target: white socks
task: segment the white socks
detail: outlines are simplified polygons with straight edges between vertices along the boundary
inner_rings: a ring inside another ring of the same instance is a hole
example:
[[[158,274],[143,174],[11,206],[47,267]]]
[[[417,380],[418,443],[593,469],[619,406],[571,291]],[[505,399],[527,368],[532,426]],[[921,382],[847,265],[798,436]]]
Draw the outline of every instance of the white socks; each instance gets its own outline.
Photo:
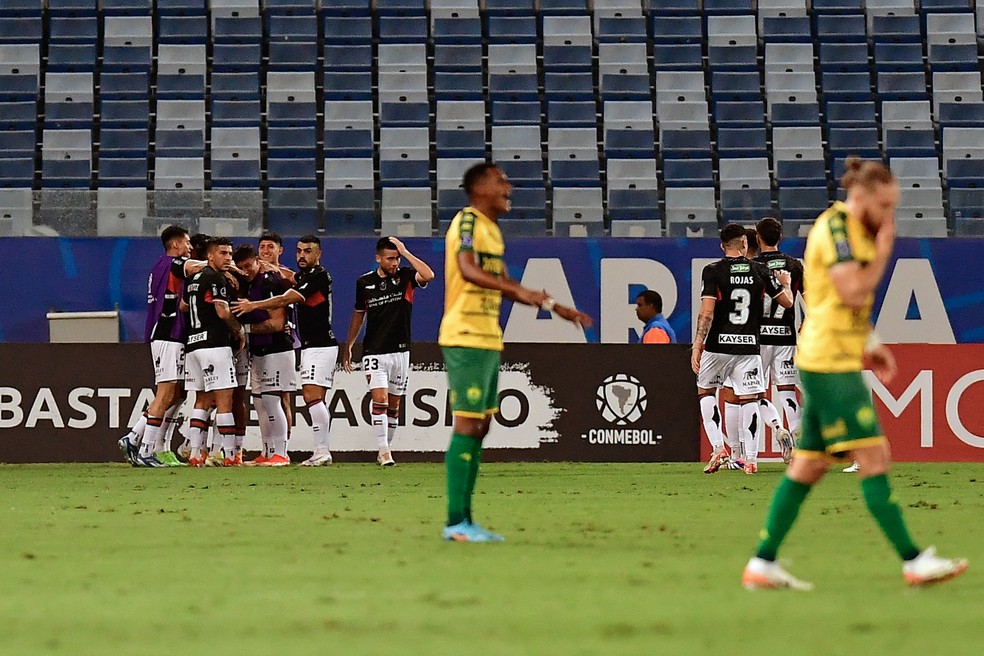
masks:
[[[759,404],[754,401],[740,405],[740,428],[744,450],[744,456],[746,464],[753,464],[757,463],[759,444],[759,437],[761,430],[761,418],[759,410]]]
[[[795,433],[800,426],[801,420],[801,407],[797,398],[795,390],[778,390],[780,405],[783,410],[788,428],[790,432]]]
[[[388,449],[388,421],[387,412],[388,408],[386,404],[380,404],[372,401],[371,406],[371,419],[377,442],[377,448],[381,451]]]
[[[740,405],[735,403],[725,402],[725,425],[726,429],[725,436],[726,442],[730,449],[732,459],[740,459],[742,448],[740,433]]]
[[[159,435],[155,447],[155,453],[159,453],[170,450],[171,438],[177,425],[177,416],[183,402],[183,398],[167,409],[164,416],[163,430]]]
[[[702,422],[713,450],[717,451],[723,447],[725,437],[721,430],[721,417],[716,398],[714,395],[709,395],[700,397],[699,402],[701,412]]]
[[[133,427],[130,430],[126,436],[132,445],[137,446],[141,443],[142,438],[147,422],[147,413],[144,412]]]
[[[163,425],[164,417],[154,417],[148,415],[140,447],[140,457],[151,457],[155,452],[155,447],[160,435],[163,433],[164,429]]]
[[[309,411],[311,418],[315,451],[329,451],[329,445],[330,415],[324,401],[319,401],[309,406]]]
[[[399,409],[387,411],[388,431],[387,436],[388,445],[391,446],[394,440],[399,421]]]
[[[762,419],[774,430],[782,428],[782,424],[780,414],[774,405],[767,398],[761,398],[759,401],[759,410]]]
[[[287,438],[287,422],[280,396],[276,394],[264,394],[260,397],[267,416],[268,428],[268,438],[273,455],[287,456],[286,450]]]
[[[188,436],[190,444],[192,450],[191,457],[196,458],[200,458],[206,432],[208,430],[209,410],[196,408],[192,412],[191,419],[189,425],[189,432]]]

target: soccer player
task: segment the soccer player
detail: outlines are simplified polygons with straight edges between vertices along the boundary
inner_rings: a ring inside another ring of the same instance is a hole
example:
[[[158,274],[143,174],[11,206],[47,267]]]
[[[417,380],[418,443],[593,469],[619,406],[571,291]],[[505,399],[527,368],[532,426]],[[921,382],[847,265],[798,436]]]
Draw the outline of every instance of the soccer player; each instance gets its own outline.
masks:
[[[778,550],[811,489],[826,473],[831,457],[852,456],[861,465],[860,484],[867,508],[903,562],[903,577],[909,585],[922,585],[958,576],[967,568],[967,561],[938,558],[933,547],[920,551],[909,535],[900,507],[892,495],[887,475],[890,465],[889,448],[862,376],[863,359],[882,382],[889,382],[897,370],[893,356],[872,331],[871,315],[875,291],[891,258],[895,236],[894,213],[901,191],[890,169],[879,162],[849,157],[841,184],[848,196],[822,213],[809,233],[804,260],[806,316],[799,339],[797,361],[804,398],[800,436],[792,461],[776,490],[755,556],[748,562],[741,579],[745,588],[773,588],[812,589],[812,584],[797,579],[775,562]]]
[[[772,382],[776,384],[780,406],[785,416],[787,432],[782,428],[782,420],[776,408],[763,397],[760,409],[765,419],[776,431],[784,462],[788,463],[791,459],[792,441],[788,434],[797,432],[800,424],[800,406],[797,396],[798,378],[794,364],[797,336],[795,321],[795,312],[765,300],[760,327],[760,348],[766,387]],[[758,248],[758,254],[750,257],[772,271],[787,271],[790,275],[790,290],[794,298],[803,291],[803,266],[799,260],[780,251],[778,245],[782,238],[782,226],[778,220],[769,217],[761,220],[756,224],[754,239]]]
[[[171,225],[162,230],[161,239],[166,252],[154,266],[148,282],[148,312],[145,339],[150,343],[155,372],[155,396],[144,416],[118,443],[127,461],[135,466],[156,467],[181,465],[166,442],[168,425],[173,426],[173,418],[184,400],[185,352],[184,342],[187,328],[184,315],[178,310],[186,278],[202,269],[206,262],[188,259],[191,254],[191,241],[188,231],[181,226]]]
[[[751,475],[757,472],[758,437],[761,423],[758,400],[765,391],[758,338],[764,295],[768,296],[786,307],[792,307],[792,297],[788,288],[789,275],[781,272],[776,276],[763,266],[746,258],[747,240],[744,227],[732,223],[721,230],[720,236],[725,258],[704,267],[702,275],[701,303],[692,350],[692,367],[697,377],[697,388],[703,424],[713,450],[704,473],[714,473],[726,462],[727,452],[715,390],[731,380],[735,400],[739,406],[739,432],[745,453],[744,472]]]
[[[409,351],[411,340],[411,317],[415,290],[426,286],[434,277],[434,272],[426,263],[412,254],[401,241],[394,237],[379,239],[376,246],[376,268],[360,277],[356,282],[356,301],[343,356],[343,367],[347,372],[352,372],[352,347],[365,324],[366,330],[362,354],[362,369],[366,375],[372,398],[371,414],[373,427],[376,433],[378,452],[377,461],[382,467],[395,465],[391,449],[398,423],[401,402],[406,393],[410,366]],[[401,267],[401,258],[405,258],[411,266]]]
[[[264,445],[270,444],[272,448],[261,462],[253,464],[263,465],[275,454],[287,460],[287,422],[283,412],[283,396],[296,388],[296,374],[291,336],[286,330],[287,322],[285,308],[276,308],[268,310],[255,310],[239,317],[248,336],[251,387]],[[281,294],[283,290],[282,280],[277,272],[263,272],[255,249],[250,245],[241,245],[234,253],[234,260],[238,268],[243,271],[245,282],[243,298],[251,300],[264,300]]]
[[[644,327],[641,342],[647,344],[676,343],[676,334],[662,313],[663,303],[661,296],[658,292],[647,289],[637,295],[636,302],[636,310],[637,318],[644,323]]]
[[[330,457],[329,441],[330,415],[325,401],[328,391],[332,388],[338,353],[338,343],[332,328],[332,278],[320,262],[322,253],[320,239],[312,235],[300,237],[297,245],[296,258],[300,272],[296,275],[295,286],[284,293],[262,301],[241,301],[233,310],[238,316],[256,310],[282,308],[292,304],[297,304],[298,329],[301,342],[301,380],[303,397],[310,413],[315,444],[312,459]],[[270,464],[281,466],[289,464],[289,459],[276,454],[270,458]]]
[[[557,304],[546,292],[525,288],[510,278],[503,259],[504,245],[497,218],[511,210],[510,193],[512,186],[501,169],[488,161],[471,166],[464,175],[463,187],[471,203],[455,216],[446,235],[446,285],[445,308],[439,338],[446,364],[454,428],[446,456],[448,516],[442,535],[443,539],[465,542],[500,542],[502,537],[486,530],[473,521],[472,498],[479,470],[483,439],[488,433],[493,416],[498,410],[497,384],[503,344],[499,317],[502,297],[527,305],[540,307],[580,326],[590,326],[592,322],[586,314]]]
[[[192,450],[188,466],[199,467],[205,464],[202,445],[210,408],[216,405],[216,422],[226,458],[232,460],[235,456],[235,444],[236,424],[233,412],[233,394],[237,386],[236,366],[230,341],[231,336],[239,335],[239,346],[245,342],[245,332],[231,312],[229,286],[224,274],[232,264],[232,242],[223,236],[210,239],[207,249],[207,266],[189,280],[185,292],[189,313],[186,377],[189,388],[197,392],[191,423],[190,437]]]

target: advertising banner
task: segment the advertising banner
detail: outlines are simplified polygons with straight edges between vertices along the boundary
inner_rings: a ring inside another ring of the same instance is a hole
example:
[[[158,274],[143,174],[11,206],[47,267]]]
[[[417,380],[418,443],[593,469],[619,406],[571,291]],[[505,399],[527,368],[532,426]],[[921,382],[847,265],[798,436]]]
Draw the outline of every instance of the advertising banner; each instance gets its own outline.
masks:
[[[869,371],[864,372],[882,428],[890,442],[893,460],[899,462],[984,462],[984,345],[890,345],[898,366],[898,372],[892,382],[885,386]],[[779,449],[768,428],[766,438],[760,448],[760,459],[779,459]],[[701,461],[709,458],[710,448],[706,437],[701,429]]]
[[[488,460],[637,462],[694,461],[698,456],[698,411],[687,345],[661,346],[518,344],[507,346],[500,375],[500,409],[486,443]],[[150,349],[142,345],[0,344],[0,462],[95,462],[120,460],[116,440],[134,424],[153,396]],[[393,448],[397,461],[441,461],[453,426],[441,350],[434,344],[416,344],[412,351],[412,374]],[[375,450],[365,377],[360,373],[338,372],[327,402],[331,414],[330,445],[336,460],[374,462]],[[313,445],[307,413],[298,408],[290,444],[291,452],[310,452]],[[246,449],[259,449],[259,431],[251,408]],[[186,400],[182,413],[188,417],[194,398]]]
[[[690,341],[694,320],[692,309],[703,266],[723,256],[717,239],[528,238],[507,240],[505,257],[511,275],[530,288],[548,290],[560,304],[574,304],[595,318],[595,328],[582,331],[557,318],[524,306],[503,305],[503,320],[506,342],[551,343],[638,343],[642,326],[634,314],[635,295],[648,287],[662,294],[665,314],[681,341]],[[146,238],[0,238],[6,271],[29,272],[29,278],[10,278],[0,289],[0,342],[48,342],[47,311],[121,311],[121,342],[140,342],[144,339],[148,273],[163,251],[159,240]],[[887,343],[975,343],[984,338],[984,278],[967,274],[967,263],[979,259],[980,240],[950,238],[946,239],[900,239],[876,297],[875,310],[878,332]],[[322,261],[334,278],[334,325],[336,333],[345,335],[354,303],[355,280],[374,267],[375,238],[324,238]],[[421,342],[435,342],[443,306],[444,239],[406,239],[409,249],[430,264],[438,278],[415,298],[414,339]],[[281,262],[294,268],[296,240],[287,239]],[[781,248],[794,256],[802,255],[803,239],[781,241]],[[235,239],[236,244],[256,240]]]

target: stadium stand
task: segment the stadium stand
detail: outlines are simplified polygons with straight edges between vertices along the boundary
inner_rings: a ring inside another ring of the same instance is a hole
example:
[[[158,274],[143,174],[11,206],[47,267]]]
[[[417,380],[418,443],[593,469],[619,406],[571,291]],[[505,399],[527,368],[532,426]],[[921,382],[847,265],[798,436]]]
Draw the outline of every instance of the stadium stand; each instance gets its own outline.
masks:
[[[429,235],[443,228],[465,200],[458,183],[465,167],[491,156],[514,181],[513,212],[502,225],[508,235],[691,236],[713,234],[723,222],[775,214],[797,230],[838,195],[837,178],[849,153],[890,161],[903,187],[898,233],[911,236],[984,234],[984,113],[979,46],[984,10],[973,1],[851,0],[418,0],[121,0],[19,1],[0,5],[0,234],[138,235],[178,217],[192,225],[213,219],[247,232],[269,227],[293,236],[301,233]]]

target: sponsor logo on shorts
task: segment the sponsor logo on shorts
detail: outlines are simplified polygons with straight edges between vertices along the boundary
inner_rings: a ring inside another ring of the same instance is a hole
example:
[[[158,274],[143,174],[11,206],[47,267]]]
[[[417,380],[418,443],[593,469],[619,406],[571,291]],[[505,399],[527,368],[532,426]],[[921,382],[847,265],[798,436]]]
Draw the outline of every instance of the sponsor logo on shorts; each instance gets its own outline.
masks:
[[[194,344],[196,343],[205,341],[207,338],[207,333],[203,332],[198,334],[190,335],[187,340],[188,345]]]
[[[754,382],[758,380],[760,375],[759,369],[757,367],[744,373],[744,378],[745,382]]]
[[[827,440],[831,440],[846,436],[848,431],[846,424],[843,419],[839,418],[833,423],[822,427],[821,432],[823,439]]]
[[[718,336],[718,344],[745,345],[750,345],[754,346],[756,343],[756,339],[754,335],[722,334]]]
[[[760,334],[764,336],[788,336],[792,334],[792,330],[788,326],[776,325],[763,325],[761,327]]]

